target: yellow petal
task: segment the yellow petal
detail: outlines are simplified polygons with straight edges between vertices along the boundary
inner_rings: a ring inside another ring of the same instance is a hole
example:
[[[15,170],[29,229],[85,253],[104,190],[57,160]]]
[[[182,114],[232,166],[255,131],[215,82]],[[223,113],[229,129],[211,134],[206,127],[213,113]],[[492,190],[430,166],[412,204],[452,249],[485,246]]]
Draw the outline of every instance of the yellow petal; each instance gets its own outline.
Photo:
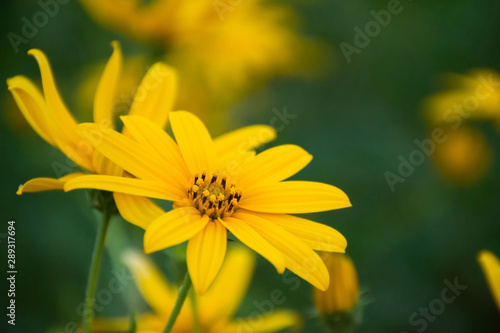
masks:
[[[92,172],[93,170],[91,158],[92,154],[92,147],[88,146],[75,132],[77,124],[75,120],[69,112],[61,98],[56,87],[51,68],[49,62],[44,53],[36,49],[31,49],[28,54],[34,56],[38,63],[40,70],[42,79],[43,91],[50,115],[49,121],[53,122],[51,137],[56,143],[58,147],[62,152],[76,163]]]
[[[216,278],[213,282],[211,287],[198,299],[198,303],[200,310],[200,321],[211,327],[217,322],[227,322],[234,314],[238,308],[246,293],[252,278],[256,259],[252,252],[241,246],[236,246],[228,249],[224,262]],[[221,295],[230,295],[230,297],[221,297]],[[239,276],[235,279],[235,271]]]
[[[145,229],[151,224],[151,222],[166,212],[148,198],[114,192],[113,194],[116,205],[121,216],[127,221],[135,225]]]
[[[92,320],[91,327],[91,332],[120,332],[129,331],[130,327],[130,315],[125,317],[101,318],[96,318]],[[146,314],[142,315],[136,315],[136,324],[137,332],[144,333],[150,333],[159,332],[165,325],[166,321],[156,315],[152,314]]]
[[[287,328],[291,328],[298,330],[302,325],[302,320],[298,312],[283,310],[278,310],[252,318],[239,318],[228,323],[219,329],[218,331],[228,333],[248,332],[255,333],[261,333],[276,332]]]
[[[499,311],[500,311],[500,262],[498,258],[491,252],[486,250],[482,250],[478,256],[478,260],[485,276],[489,287],[495,302]]]
[[[226,253],[227,241],[227,234],[226,229],[219,221],[215,220],[206,224],[205,228],[189,240],[187,248],[187,264],[193,285],[198,294],[202,295],[209,288],[220,269]]]
[[[226,172],[229,176],[237,178],[238,175],[242,174],[243,167],[250,161],[255,158],[256,152],[254,151],[236,152],[223,155],[222,157],[218,158],[218,170],[222,172]]]
[[[272,127],[265,125],[251,125],[228,133],[218,137],[213,140],[217,155],[221,156],[235,151],[243,153],[246,151],[252,150],[275,139],[276,137],[276,132]]]
[[[148,71],[142,81],[136,93],[130,110],[129,115],[135,115],[144,116],[162,128],[167,124],[169,111],[171,111],[175,102],[177,94],[178,80],[176,71],[171,67],[163,63],[159,62],[153,65]]]
[[[169,314],[173,308],[177,295],[177,289],[168,283],[161,272],[147,256],[132,250],[129,250],[123,254],[123,261],[132,274],[137,287],[140,292],[148,304],[158,315],[165,314]]]
[[[328,272],[321,258],[308,246],[302,241],[284,229],[273,223],[249,213],[239,210],[233,216],[244,221],[277,249],[281,252],[285,259],[286,267],[299,276],[319,289],[324,290],[328,289],[329,279]]]
[[[205,215],[201,216],[198,210],[192,207],[181,207],[173,210],[164,214],[152,222],[146,230],[144,237],[144,249],[145,253],[150,253],[170,247],[181,243],[193,237],[205,227],[209,220],[208,216]]]
[[[176,176],[182,176],[186,182],[191,181],[191,175],[190,175],[179,148],[173,139],[163,130],[157,125],[148,119],[140,116],[125,116],[121,118],[126,128],[135,140],[140,144],[156,152],[160,157],[164,159],[165,163],[169,163],[177,172]]]
[[[95,189],[113,192],[116,192],[133,195],[172,201],[177,201],[181,199],[177,193],[175,188],[166,188],[164,184],[160,184],[156,181],[152,181],[125,177],[121,177],[101,175],[88,175],[84,176],[81,176],[67,182],[64,187],[65,192],[77,189]]]
[[[185,191],[187,184],[178,174],[177,170],[167,163],[154,152],[140,145],[131,139],[113,130],[100,128],[97,124],[86,123],[78,125],[77,132],[100,152],[119,166],[133,175],[139,178],[151,180],[156,180],[178,189],[178,191]]]
[[[351,206],[349,199],[343,191],[333,186],[321,183],[304,181],[286,181],[274,184],[264,184],[253,187],[248,190],[244,190],[239,206],[246,209],[255,211],[271,213],[305,213],[318,212],[349,207]]]
[[[60,121],[62,125],[67,125],[61,129],[68,131],[73,130],[76,125],[76,121],[72,117],[61,98],[58,92],[53,76],[49,61],[43,52],[37,49],[30,49],[27,54],[34,56],[38,64],[40,69],[42,80],[43,90],[47,104],[53,111],[56,118]]]
[[[243,220],[236,218],[234,216],[220,219],[220,222],[243,243],[261,255],[274,265],[279,274],[283,273],[285,269],[285,261],[282,253],[271,244]]]
[[[310,247],[315,250],[330,252],[344,252],[347,245],[347,242],[344,236],[336,230],[326,225],[309,220],[285,214],[270,214],[264,213],[252,212],[250,213],[272,222],[286,230],[303,241]]]
[[[76,172],[78,173],[72,173],[58,179],[52,178],[35,178],[30,180],[18,188],[17,195],[20,195],[26,192],[26,193],[46,191],[55,190],[62,190],[66,182],[73,178],[83,176],[87,174]]]
[[[7,80],[8,88],[11,92],[18,106],[26,120],[37,133],[41,137],[47,142],[55,146],[56,144],[52,137],[52,130],[49,115],[48,107],[39,89],[28,79],[22,76],[17,76]]]
[[[243,170],[238,178],[238,185],[246,189],[265,182],[279,182],[292,176],[302,169],[312,160],[312,156],[299,146],[293,145],[282,145],[266,150],[259,154],[251,161],[245,165]]]
[[[214,170],[216,166],[215,157],[215,152],[212,140],[209,133],[201,120],[189,112],[182,111],[170,112],[170,118],[172,129],[185,161],[190,171],[194,175],[203,171],[207,171]]]
[[[116,41],[112,42],[113,53],[105,67],[104,71],[100,79],[96,92],[94,100],[94,123],[112,128],[114,123],[113,118],[114,105],[116,88],[119,81],[122,64],[122,54],[120,44]]]
[[[92,320],[91,327],[92,332],[118,332],[125,331],[129,330],[130,324],[130,317],[115,317],[113,318],[95,318]]]
[[[21,185],[16,193],[19,195],[23,194],[23,193],[48,191],[53,190],[62,190],[65,184],[57,179],[51,178],[34,178],[25,183],[26,184]]]
[[[106,175],[121,176],[123,170],[110,160],[103,155],[103,154],[98,151],[94,151],[92,155],[92,162],[95,172],[102,175]]]

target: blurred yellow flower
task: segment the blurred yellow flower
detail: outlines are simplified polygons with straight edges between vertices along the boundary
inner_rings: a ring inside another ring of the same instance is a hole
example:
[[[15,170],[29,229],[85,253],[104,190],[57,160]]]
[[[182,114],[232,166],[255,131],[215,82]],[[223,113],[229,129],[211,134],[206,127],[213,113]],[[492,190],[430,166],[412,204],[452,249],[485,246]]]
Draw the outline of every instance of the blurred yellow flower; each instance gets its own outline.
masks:
[[[211,288],[203,296],[193,295],[195,302],[189,298],[185,302],[172,332],[194,332],[196,321],[198,325],[198,333],[261,332],[274,332],[286,328],[299,328],[301,324],[301,319],[297,312],[286,310],[275,310],[268,313],[253,311],[251,317],[233,319],[235,313],[243,299],[249,286],[255,265],[255,258],[251,252],[241,247],[235,247],[230,249],[218,275]],[[124,256],[125,263],[132,273],[138,289],[154,313],[141,314],[136,317],[137,333],[158,333],[162,332],[176,301],[178,290],[172,286],[150,259],[143,255],[129,250]],[[123,318],[95,319],[92,328],[94,332],[105,331],[128,331],[130,319],[124,316]]]
[[[121,118],[127,130],[136,141],[114,131],[103,133],[102,141],[98,144],[92,141],[92,133],[98,128],[96,124],[80,124],[77,131],[92,144],[96,150],[137,178],[92,175],[76,178],[64,185],[66,191],[82,188],[91,188],[170,201],[174,202],[174,209],[166,213],[158,212],[144,216],[144,209],[121,212],[124,218],[146,229],[144,237],[144,249],[147,254],[188,241],[187,252],[187,264],[195,289],[201,294],[207,290],[220,268],[226,252],[228,230],[244,243],[270,261],[280,274],[287,268],[320,289],[325,290],[329,283],[328,271],[314,249],[332,252],[344,252],[347,243],[344,237],[334,229],[324,225],[288,214],[310,213],[343,208],[351,206],[347,195],[336,187],[321,183],[305,181],[283,181],[298,172],[311,161],[312,156],[300,147],[293,145],[282,145],[267,150],[255,156],[251,150],[260,145],[266,137],[261,135],[263,130],[268,130],[267,126],[244,128],[213,140],[203,123],[195,116],[187,111],[170,112],[170,121],[176,142],[157,125],[143,117],[125,116]]]
[[[486,120],[493,121],[500,126],[500,75],[494,71],[489,69],[478,69],[470,71],[468,75],[456,74],[448,74],[444,77],[445,87],[444,91],[435,94],[426,100],[424,107],[429,124],[432,126],[440,125],[446,123],[450,125],[455,129],[467,120]]]
[[[356,270],[352,261],[346,254],[328,253],[325,252],[320,254],[330,274],[330,286],[325,292],[314,287],[314,301],[317,308],[321,315],[325,316],[334,313],[339,313],[348,312],[352,310],[358,302],[359,294],[359,285]]]
[[[486,250],[481,250],[478,255],[478,261],[482,269],[485,276],[492,295],[497,306],[500,312],[500,262],[498,258],[491,252]]]
[[[25,118],[35,131],[46,141],[63,152],[68,158],[68,164],[53,163],[54,170],[59,178],[36,178],[29,181],[20,187],[17,193],[46,191],[51,190],[62,190],[66,181],[86,174],[80,168],[84,169],[92,173],[121,175],[122,170],[97,151],[76,133],[77,122],[68,110],[57,89],[48,59],[42,51],[33,48],[27,53],[35,57],[40,67],[43,89],[43,95],[33,82],[23,76],[17,76],[7,80],[8,87]],[[151,67],[145,76],[135,95],[129,114],[146,117],[163,127],[168,119],[168,113],[171,109],[175,99],[177,87],[177,77],[173,69],[159,61]],[[93,134],[93,140],[99,143],[101,134],[114,128],[114,121],[115,91],[120,79],[120,74],[122,63],[122,54],[118,42],[113,42],[113,53],[107,64],[99,81],[93,104],[93,114],[96,130]],[[124,197],[120,193],[116,196]]]
[[[434,157],[437,167],[444,178],[456,185],[467,186],[474,184],[485,176],[490,169],[493,153],[484,135],[479,131],[469,126],[469,122],[477,122],[484,121],[493,122],[500,130],[500,75],[491,69],[478,69],[470,71],[467,75],[457,74],[448,74],[444,76],[445,89],[426,99],[424,103],[424,112],[429,126],[434,129],[442,129],[445,133],[445,140],[437,145]]]
[[[437,145],[434,157],[437,166],[442,175],[451,182],[458,185],[468,185],[473,184],[484,177],[490,168],[493,153],[487,141],[482,132],[469,126],[464,125],[455,131],[450,129],[445,132],[447,137],[445,141]]]
[[[297,32],[295,15],[291,9],[282,5],[266,3],[260,0],[231,1],[227,0],[201,1],[157,0],[145,4],[138,0],[119,1],[115,0],[81,0],[82,5],[95,20],[103,25],[121,32],[133,38],[160,43],[166,49],[165,60],[180,72],[180,87],[179,106],[200,115],[210,109],[210,116],[215,111],[227,112],[225,107],[237,100],[250,89],[273,77],[281,75],[304,74],[310,72],[318,61],[320,47],[318,43],[299,36]]]

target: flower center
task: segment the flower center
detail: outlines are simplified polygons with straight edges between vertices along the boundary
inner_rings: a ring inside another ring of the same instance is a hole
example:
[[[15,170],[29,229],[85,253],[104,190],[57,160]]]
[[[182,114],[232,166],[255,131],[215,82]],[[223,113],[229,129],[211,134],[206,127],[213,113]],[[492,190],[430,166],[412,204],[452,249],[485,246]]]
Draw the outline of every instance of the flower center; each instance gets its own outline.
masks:
[[[241,198],[242,193],[241,189],[237,188],[235,184],[230,182],[227,176],[217,172],[211,173],[203,172],[200,174],[195,175],[193,183],[188,190],[188,196],[194,207],[198,209],[202,214],[206,214],[212,219],[227,217],[231,215],[238,207],[238,203]]]

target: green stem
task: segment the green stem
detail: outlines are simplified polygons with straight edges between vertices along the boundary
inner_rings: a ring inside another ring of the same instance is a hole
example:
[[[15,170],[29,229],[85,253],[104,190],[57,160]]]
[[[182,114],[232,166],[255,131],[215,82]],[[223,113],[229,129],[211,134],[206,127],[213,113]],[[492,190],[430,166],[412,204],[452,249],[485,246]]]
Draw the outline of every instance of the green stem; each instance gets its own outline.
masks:
[[[90,333],[90,328],[93,315],[93,308],[95,297],[95,291],[97,284],[97,279],[104,246],[106,233],[109,223],[112,214],[104,212],[103,219],[96,236],[89,274],[87,284],[85,296],[85,304],[83,316],[82,333]]]
[[[165,327],[162,333],[170,333],[175,323],[177,318],[180,313],[182,307],[191,287],[191,281],[190,276],[188,271],[187,271],[182,284],[179,288],[178,295],[177,299],[171,314]]]

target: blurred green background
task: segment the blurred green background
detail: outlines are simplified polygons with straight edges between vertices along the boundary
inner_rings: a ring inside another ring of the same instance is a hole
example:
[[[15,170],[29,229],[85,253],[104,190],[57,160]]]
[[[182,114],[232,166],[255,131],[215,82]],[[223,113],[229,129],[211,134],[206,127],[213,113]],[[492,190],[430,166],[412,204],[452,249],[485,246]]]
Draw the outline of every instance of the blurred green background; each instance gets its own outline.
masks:
[[[354,28],[372,20],[370,10],[386,9],[388,1],[307,1],[295,0],[290,3],[302,17],[302,32],[327,42],[336,54],[333,69],[317,79],[277,79],[258,89],[232,108],[231,116],[234,127],[257,123],[269,123],[274,116],[273,109],[284,110],[296,116],[280,133],[275,144],[292,143],[302,146],[314,156],[314,161],[295,178],[326,182],[342,188],[354,203],[352,208],[307,216],[340,230],[348,240],[348,251],[356,264],[365,298],[370,302],[365,308],[363,324],[357,332],[418,332],[409,321],[410,315],[439,297],[446,286],[443,281],[456,279],[468,288],[427,326],[426,332],[499,332],[500,316],[476,260],[477,251],[484,248],[500,255],[500,161],[497,155],[488,174],[479,182],[469,187],[457,187],[442,179],[430,158],[392,192],[383,176],[386,171],[397,172],[399,155],[406,157],[416,148],[414,140],[428,138],[428,130],[421,112],[422,100],[439,89],[439,75],[449,72],[463,73],[472,68],[483,67],[500,70],[500,49],[498,38],[500,27],[500,2],[493,0],[402,1],[403,10],[348,64],[338,48],[341,42],[353,43]],[[65,323],[80,321],[76,309],[82,301],[96,227],[95,213],[90,211],[84,190],[71,193],[53,192],[16,196],[17,187],[29,179],[40,176],[54,177],[52,162],[65,163],[65,157],[38,137],[22,118],[4,84],[1,96],[0,142],[2,175],[0,240],[2,277],[5,273],[7,220],[16,220],[17,289],[16,293],[17,315],[16,328],[7,327],[4,315],[0,326],[4,332],[64,332]],[[149,45],[134,42],[95,24],[75,0],[68,3],[16,54],[6,37],[8,32],[20,33],[22,18],[40,10],[36,1],[3,1],[0,5],[1,42],[0,65],[1,81],[20,73],[39,81],[37,63],[25,53],[29,48],[39,48],[49,56],[60,91],[71,110],[83,116],[80,120],[91,120],[75,103],[75,91],[81,79],[83,66],[107,60],[111,53],[110,42],[116,39],[122,43],[125,57],[147,52]],[[307,318],[303,332],[317,332],[318,324],[310,316],[313,308],[310,285],[302,280],[299,289],[292,291],[268,262],[260,258],[251,288],[239,312],[244,315],[254,311],[253,301],[265,301],[272,289],[282,289],[288,299],[281,307],[299,309]],[[140,248],[142,230],[116,218],[110,232],[111,239],[126,236],[135,247]],[[127,293],[117,294],[100,315],[125,315]],[[500,137],[496,128],[487,123],[481,125],[494,152],[500,152]],[[101,281],[104,285],[112,273],[113,253],[107,253],[102,267]],[[6,279],[2,278],[1,307],[5,309]],[[168,256],[160,253],[154,256],[158,263],[168,263]]]

